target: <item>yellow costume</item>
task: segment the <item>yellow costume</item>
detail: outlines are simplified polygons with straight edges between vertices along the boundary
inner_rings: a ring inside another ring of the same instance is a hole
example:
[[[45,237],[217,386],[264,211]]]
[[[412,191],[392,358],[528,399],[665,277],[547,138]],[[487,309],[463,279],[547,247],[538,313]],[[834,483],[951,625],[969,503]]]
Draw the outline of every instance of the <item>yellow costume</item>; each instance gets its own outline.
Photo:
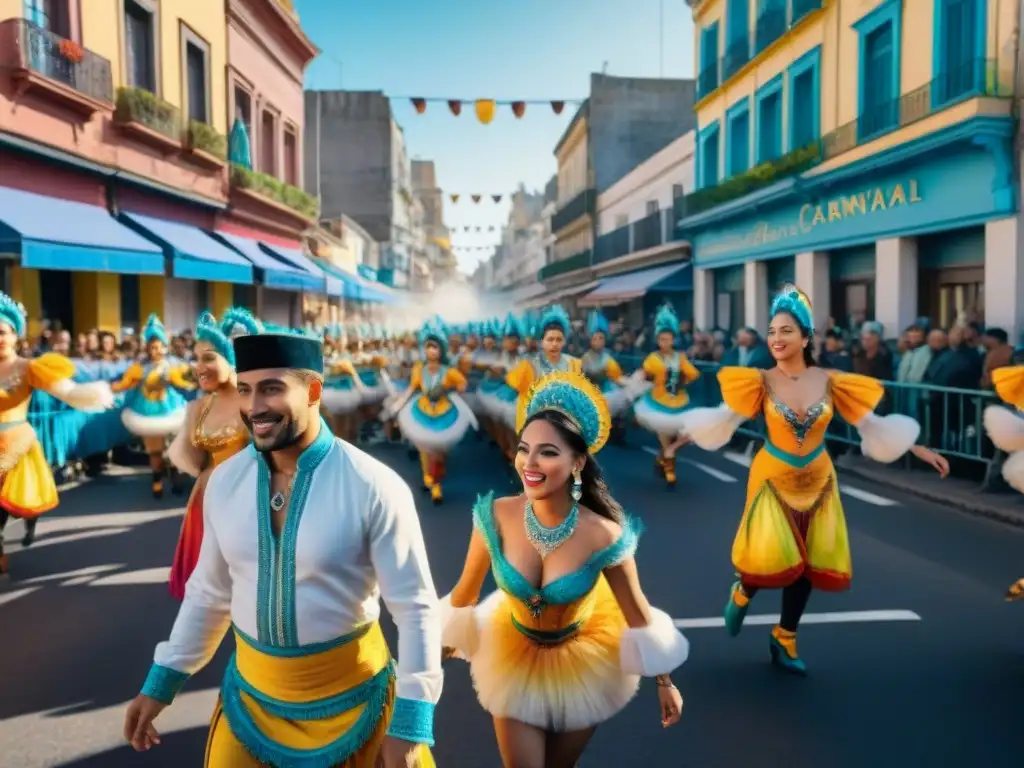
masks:
[[[540,352],[534,355],[530,355],[518,361],[508,372],[505,379],[506,384],[518,393],[516,410],[520,407],[519,404],[525,401],[532,386],[545,375],[555,372],[566,372],[579,374],[583,372],[582,361],[578,358],[562,354],[558,362],[552,365],[544,356],[544,352]],[[510,411],[513,416],[517,411]]]
[[[0,383],[0,474],[3,478],[0,494],[0,506],[18,517],[33,518],[57,506],[58,496],[53,476],[35,432],[27,419],[31,394],[38,388],[76,408],[87,410],[109,406],[111,400],[110,387],[104,382],[76,384],[71,380],[76,372],[73,362],[60,355],[49,353],[38,358],[16,361],[14,371]]]
[[[689,406],[689,399],[685,386],[699,378],[699,372],[682,352],[674,352],[667,356],[657,352],[651,353],[643,362],[642,369],[646,377],[653,382],[653,386],[634,405],[634,413],[638,423],[646,429],[657,434],[673,435],[679,431],[682,423],[681,416]]]

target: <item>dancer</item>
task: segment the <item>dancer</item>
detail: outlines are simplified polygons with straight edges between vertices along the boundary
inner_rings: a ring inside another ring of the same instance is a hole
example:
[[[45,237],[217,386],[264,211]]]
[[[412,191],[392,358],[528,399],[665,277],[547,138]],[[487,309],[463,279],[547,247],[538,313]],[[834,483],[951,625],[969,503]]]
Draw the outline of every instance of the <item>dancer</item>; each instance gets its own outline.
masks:
[[[151,314],[142,333],[147,356],[144,361],[133,363],[125,372],[121,380],[111,385],[114,392],[128,392],[121,416],[123,424],[130,433],[141,438],[149,459],[152,475],[152,493],[155,498],[162,498],[166,468],[164,454],[168,437],[178,434],[186,422],[186,401],[181,392],[194,390],[188,365],[180,361],[173,362],[167,358],[168,337],[162,322],[155,314]],[[172,474],[172,491],[179,494],[182,490],[174,470]]]
[[[600,392],[580,373],[552,373],[535,382],[519,409],[516,469],[524,486],[523,495],[495,499],[493,493],[479,499],[473,509],[473,532],[462,575],[450,595],[441,601],[445,620],[443,644],[468,659],[481,705],[492,715],[504,766],[575,766],[597,726],[624,708],[638,690],[640,676],[655,677],[663,727],[679,720],[683,701],[669,675],[687,659],[689,646],[668,615],[650,606],[641,588],[634,557],[641,528],[639,520],[627,517],[606,486],[595,456],[607,440],[611,418]],[[500,590],[474,608],[489,569]]]
[[[807,667],[797,653],[796,632],[812,590],[843,591],[850,587],[852,572],[849,538],[836,473],[825,446],[825,435],[834,412],[860,431],[862,452],[870,458],[889,464],[910,451],[945,477],[949,469],[946,459],[924,447],[914,445],[921,428],[915,420],[901,415],[877,416],[874,412],[885,392],[878,379],[816,368],[811,346],[814,335],[810,302],[797,288],[788,285],[772,302],[767,341],[778,366],[771,371],[727,366],[718,373],[724,404],[718,408],[694,408],[686,414],[685,432],[701,447],[712,451],[724,446],[743,422],[763,415],[767,428],[766,442],[751,464],[744,512],[732,547],[732,561],[740,578],[732,585],[725,611],[726,630],[733,637],[740,632],[750,601],[760,588],[782,588],[781,620],[770,633],[769,648],[772,662],[787,672],[805,676]]]
[[[513,314],[509,312],[501,328],[502,342],[502,350],[487,375],[480,396],[484,408],[488,414],[495,441],[510,463],[514,461],[516,442],[513,431],[509,427],[515,423],[515,408],[520,393],[507,383],[507,374],[516,367],[523,358],[520,352],[522,340],[526,334],[521,321]]]
[[[660,308],[655,317],[654,326],[658,350],[647,356],[642,366],[642,374],[653,381],[653,386],[634,405],[634,414],[638,424],[656,435],[661,449],[661,454],[655,460],[655,466],[670,487],[676,483],[676,452],[687,440],[680,433],[685,413],[690,406],[689,399],[685,386],[696,380],[700,374],[684,353],[675,349],[679,325],[678,319],[672,308],[666,304]]]
[[[398,423],[403,435],[419,452],[424,490],[429,491],[435,504],[443,503],[442,482],[446,476],[447,454],[463,437],[468,429],[478,429],[478,424],[471,410],[458,394],[466,388],[466,379],[460,371],[449,365],[447,335],[443,327],[433,321],[428,321],[421,330],[420,339],[425,362],[414,365],[408,389],[387,404],[381,415],[382,420],[392,419],[397,414]]]
[[[500,378],[493,375],[493,370],[500,358],[500,352],[497,343],[499,328],[495,322],[485,321],[476,326],[469,338],[468,352],[464,357],[468,388],[464,398],[480,421],[484,423],[486,432],[493,437],[493,430],[490,425],[490,412],[487,403],[487,395],[495,392],[500,385]]]
[[[327,376],[322,395],[322,408],[331,420],[334,433],[353,443],[358,439],[358,423],[357,412],[367,398],[367,389],[360,376],[350,355],[343,351],[348,346],[343,333],[337,349],[342,351],[336,353],[326,362]]]
[[[602,391],[613,419],[619,416],[629,408],[634,398],[632,390],[634,386],[632,379],[625,376],[619,364],[606,348],[609,331],[608,321],[600,311],[594,309],[588,317],[588,332],[590,348],[582,356],[582,371]]]
[[[58,506],[57,486],[35,431],[27,419],[32,392],[42,390],[74,408],[87,411],[104,409],[113,405],[113,395],[107,382],[74,383],[75,365],[64,356],[52,352],[33,359],[21,358],[16,350],[27,329],[25,309],[5,293],[0,292],[0,577],[8,573],[8,561],[3,549],[3,532],[10,515],[25,520],[24,547],[33,543],[38,516]]]
[[[249,434],[240,416],[235,367],[235,354],[230,336],[237,329],[254,334],[262,331],[259,322],[245,309],[229,309],[219,327],[212,313],[204,312],[197,320],[194,349],[196,378],[203,394],[187,405],[185,427],[177,433],[168,450],[168,459],[178,470],[197,478],[190,495],[171,570],[169,582],[170,594],[180,601],[184,599],[186,584],[196,566],[203,537],[203,495],[212,470],[242,450],[249,443]]]
[[[242,416],[253,434],[253,445],[220,466],[208,480],[205,497],[205,533],[201,553],[168,641],[158,645],[146,684],[125,715],[124,736],[137,751],[160,744],[153,721],[189,679],[211,659],[229,627],[234,629],[236,651],[228,666],[210,729],[205,764],[208,768],[311,765],[362,768],[412,766],[433,767],[428,748],[433,742],[433,712],[442,688],[440,629],[438,605],[412,495],[407,485],[388,467],[330,434],[318,413],[324,361],[318,340],[293,334],[260,334],[234,340]],[[399,629],[401,668],[397,671],[378,622],[381,593]]]
[[[989,436],[995,446],[1008,454],[1002,465],[1002,475],[1009,485],[1024,494],[1024,419],[1021,414],[1024,409],[1024,364],[995,369],[992,373],[992,381],[996,394],[1015,410],[996,405],[988,406],[984,412],[984,425]],[[1004,597],[1009,601],[1024,600],[1024,578],[1020,578],[1010,586]]]

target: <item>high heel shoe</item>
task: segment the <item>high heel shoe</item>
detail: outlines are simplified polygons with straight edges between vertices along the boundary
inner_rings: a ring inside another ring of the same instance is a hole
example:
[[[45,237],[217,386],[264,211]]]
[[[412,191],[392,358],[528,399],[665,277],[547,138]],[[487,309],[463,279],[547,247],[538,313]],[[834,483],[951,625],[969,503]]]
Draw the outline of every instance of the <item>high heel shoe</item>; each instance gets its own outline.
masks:
[[[740,580],[732,585],[728,601],[724,609],[724,619],[727,632],[731,637],[736,637],[740,632],[750,604],[750,598],[743,592]]]
[[[773,664],[788,673],[804,677],[808,675],[806,666],[796,653],[795,633],[788,632],[777,627],[773,630],[770,640],[770,650],[771,660]]]

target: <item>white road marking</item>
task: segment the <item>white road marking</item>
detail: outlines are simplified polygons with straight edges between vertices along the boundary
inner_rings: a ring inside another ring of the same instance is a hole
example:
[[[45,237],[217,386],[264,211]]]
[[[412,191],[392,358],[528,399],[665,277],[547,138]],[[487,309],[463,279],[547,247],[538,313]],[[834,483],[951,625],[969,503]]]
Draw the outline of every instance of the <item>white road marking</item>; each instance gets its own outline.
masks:
[[[730,475],[715,468],[693,460],[679,456],[679,460],[700,470],[720,481],[724,482],[733,483],[737,482],[737,479]],[[661,451],[650,446],[643,446],[644,451],[654,456],[659,456]]]
[[[843,484],[840,487],[840,492],[870,504],[884,507],[899,506],[899,502]],[[725,451],[722,455],[727,460],[742,466],[749,467],[752,462],[752,457],[746,454],[732,451]]]
[[[801,619],[801,625],[812,624],[894,622],[921,621],[921,616],[909,610],[871,610],[869,611],[852,611],[817,613],[807,613]],[[725,627],[724,617],[711,617],[692,619],[674,619],[674,625],[681,629],[693,629]],[[772,626],[780,622],[780,615],[776,614],[747,615],[743,625],[758,626]]]
[[[89,586],[117,586],[168,583],[171,567],[165,566],[108,575],[97,578],[89,582]]]
[[[31,587],[23,589],[15,590],[10,592],[0,593],[0,605],[12,602],[36,591],[39,587]]]
[[[60,573],[56,573],[44,575],[27,579],[21,582],[23,584],[35,584],[53,581],[77,580],[83,577],[95,577],[105,573],[123,568],[125,564],[107,564],[88,567]]]

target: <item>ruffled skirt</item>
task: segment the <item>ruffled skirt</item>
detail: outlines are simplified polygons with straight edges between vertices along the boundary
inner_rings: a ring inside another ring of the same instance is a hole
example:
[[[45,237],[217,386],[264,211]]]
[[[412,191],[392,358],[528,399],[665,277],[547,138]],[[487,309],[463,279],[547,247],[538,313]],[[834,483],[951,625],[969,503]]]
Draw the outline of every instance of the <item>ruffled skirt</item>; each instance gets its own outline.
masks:
[[[354,412],[364,403],[364,395],[354,385],[342,386],[335,384],[327,384],[322,391],[321,404],[323,409],[334,415],[344,415]]]
[[[58,495],[52,471],[47,462],[41,446],[31,425],[25,422],[0,430],[0,474],[2,481],[0,488],[0,506],[12,515],[29,519],[34,518],[56,507],[58,503]]]
[[[518,397],[518,392],[503,382],[499,382],[497,386],[491,389],[477,393],[483,409],[492,420],[503,425],[514,430]]]
[[[620,649],[626,622],[603,575],[594,587],[597,593],[593,612],[572,638],[556,645],[541,645],[527,638],[512,624],[510,598],[502,592],[496,592],[476,609],[480,628],[479,646],[470,661],[472,678],[481,704],[493,717],[513,719],[551,732],[570,732],[590,728],[608,720],[623,709],[637,693],[640,677],[623,673],[620,663]]]
[[[450,408],[442,414],[436,416],[428,414],[421,409],[419,404],[420,398],[416,396],[404,406],[397,416],[397,422],[403,437],[419,450],[431,453],[447,453],[460,441],[471,427],[475,427],[475,421],[470,410],[461,399],[452,398]]]
[[[633,404],[633,410],[637,423],[643,428],[656,434],[665,435],[675,435],[683,428],[685,421],[685,414],[691,407],[689,402],[677,408],[662,404],[656,401],[651,392],[647,392]]]

